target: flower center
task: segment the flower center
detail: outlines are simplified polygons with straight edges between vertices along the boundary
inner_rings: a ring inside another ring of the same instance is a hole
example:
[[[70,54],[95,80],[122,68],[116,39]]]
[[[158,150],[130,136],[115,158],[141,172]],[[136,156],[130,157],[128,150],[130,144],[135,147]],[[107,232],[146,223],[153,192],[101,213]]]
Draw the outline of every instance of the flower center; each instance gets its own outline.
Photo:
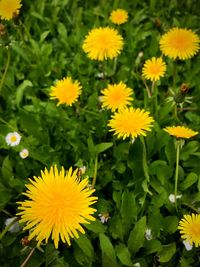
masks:
[[[17,137],[13,135],[10,139],[12,143],[13,142],[16,142],[17,141]]]

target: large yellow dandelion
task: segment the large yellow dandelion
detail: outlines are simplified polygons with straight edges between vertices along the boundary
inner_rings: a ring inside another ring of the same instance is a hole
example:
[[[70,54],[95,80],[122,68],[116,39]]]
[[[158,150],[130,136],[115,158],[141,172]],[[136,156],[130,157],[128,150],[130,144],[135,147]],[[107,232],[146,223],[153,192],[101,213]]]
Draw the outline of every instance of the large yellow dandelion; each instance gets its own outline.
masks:
[[[125,108],[121,110],[120,110],[112,115],[111,119],[108,124],[108,126],[112,127],[110,131],[114,131],[118,138],[122,138],[124,139],[128,137],[130,137],[133,139],[140,135],[146,136],[146,132],[151,130],[152,124],[154,120],[150,115],[149,117],[149,112],[146,111],[142,109],[137,108],[137,110],[131,107],[129,108]]]
[[[127,87],[123,82],[118,83],[120,84],[107,85],[109,86],[100,92],[104,95],[102,97],[101,95],[102,107],[105,108],[110,109],[113,111],[126,107],[128,105],[130,105],[133,98],[131,95],[133,94],[133,90],[132,89]]]
[[[173,59],[177,58],[183,60],[188,59],[194,56],[198,52],[199,48],[199,38],[197,34],[196,34],[191,30],[184,29],[175,27],[175,28],[170,29],[167,33],[162,36],[160,40],[160,48],[164,55],[168,56]]]
[[[118,56],[120,53],[122,49],[123,45],[123,40],[122,36],[118,33],[118,31],[112,28],[108,27],[103,27],[105,28],[99,27],[101,28],[96,28],[90,31],[88,35],[86,37],[82,46],[85,53],[87,53],[89,58],[93,60],[97,60],[102,61],[108,59],[112,59]]]
[[[198,134],[198,132],[196,131],[191,130],[191,129],[184,126],[169,126],[165,128],[164,127],[164,131],[165,131],[169,134],[176,137],[177,138],[186,138],[188,139]]]
[[[145,63],[143,67],[142,72],[143,77],[152,81],[157,81],[161,78],[160,77],[164,76],[164,75],[166,71],[166,65],[163,61],[162,58],[157,58],[153,57],[152,59],[148,59]]]
[[[181,236],[184,239],[191,244],[192,246],[194,242],[195,247],[196,247],[200,246],[200,214],[194,214],[190,215],[184,215],[184,216],[179,223],[178,229],[180,230]]]
[[[15,14],[19,14],[19,9],[21,8],[22,4],[21,5],[21,0],[0,0],[0,17],[3,19],[8,20],[12,19]]]
[[[55,246],[57,249],[60,238],[65,243],[71,244],[70,238],[79,238],[79,232],[86,233],[81,225],[81,224],[90,223],[89,221],[94,221],[95,219],[92,215],[96,210],[89,206],[97,201],[97,197],[92,197],[91,194],[96,190],[88,188],[88,179],[83,179],[81,182],[77,175],[78,169],[73,172],[71,167],[67,172],[62,168],[60,172],[55,165],[49,171],[46,169],[41,172],[41,177],[34,177],[34,179],[29,179],[31,184],[25,185],[28,189],[24,195],[30,199],[18,203],[21,211],[17,215],[22,216],[19,222],[27,224],[26,225],[23,230],[30,230],[29,240],[35,238],[39,246],[44,239],[47,244],[50,234]]]
[[[128,14],[126,10],[122,9],[117,9],[115,10],[114,10],[111,12],[110,19],[113,23],[119,25],[125,23],[128,19]]]
[[[55,86],[53,86],[51,87],[50,98],[59,100],[59,101],[57,105],[64,104],[71,106],[74,102],[76,102],[80,94],[81,94],[82,88],[79,82],[77,81],[73,82],[71,78],[72,77],[69,77],[65,78],[56,82]]]

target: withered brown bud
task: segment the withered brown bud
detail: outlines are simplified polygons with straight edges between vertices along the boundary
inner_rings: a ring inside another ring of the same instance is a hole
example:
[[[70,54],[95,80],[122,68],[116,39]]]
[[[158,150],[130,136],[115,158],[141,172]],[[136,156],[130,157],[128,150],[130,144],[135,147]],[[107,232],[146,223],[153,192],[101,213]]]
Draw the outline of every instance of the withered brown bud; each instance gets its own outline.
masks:
[[[161,22],[159,18],[156,18],[154,22],[156,27],[159,27],[157,28],[161,27]]]
[[[2,36],[6,35],[6,29],[5,24],[4,26],[1,22],[0,24],[0,36]]]
[[[180,91],[185,94],[189,91],[189,87],[188,84],[183,83],[180,88]]]
[[[30,240],[28,240],[28,236],[26,236],[21,239],[21,244],[24,246],[28,246],[30,244]]]

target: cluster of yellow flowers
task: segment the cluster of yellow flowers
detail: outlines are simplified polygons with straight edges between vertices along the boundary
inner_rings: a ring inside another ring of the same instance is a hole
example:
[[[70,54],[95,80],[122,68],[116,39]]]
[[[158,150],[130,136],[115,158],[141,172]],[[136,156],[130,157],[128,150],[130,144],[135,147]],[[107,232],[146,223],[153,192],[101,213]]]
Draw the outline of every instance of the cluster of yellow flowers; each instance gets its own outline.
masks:
[[[96,190],[88,188],[88,179],[81,180],[77,174],[78,170],[72,171],[71,167],[67,172],[63,168],[59,171],[56,165],[49,170],[46,169],[41,172],[41,176],[30,179],[30,184],[26,185],[28,191],[23,194],[30,199],[18,203],[21,211],[17,214],[21,216],[20,222],[27,223],[23,230],[30,230],[29,240],[35,238],[39,246],[44,239],[46,243],[51,235],[56,248],[58,248],[59,238],[65,243],[71,244],[70,239],[79,236],[78,232],[85,233],[82,224],[95,220],[93,215],[96,210],[89,206],[97,201],[97,197],[90,196]],[[150,131],[154,121],[153,117],[145,109],[135,108],[131,106],[133,99],[133,90],[126,85],[122,80],[117,84],[109,84],[106,88],[101,91],[102,95],[101,97],[102,107],[109,109],[114,113],[107,124],[118,138],[130,138],[134,139],[141,135],[145,136],[146,132]],[[116,29],[109,27],[100,27],[91,30],[85,38],[82,47],[84,51],[90,59],[101,61],[115,58],[121,53],[124,43],[123,38]],[[161,37],[160,42],[160,48],[163,54],[173,59],[179,59],[184,60],[192,57],[199,51],[199,39],[197,35],[190,30],[175,27]],[[76,102],[82,91],[82,87],[78,81],[73,81],[71,77],[66,77],[61,80],[59,80],[51,87],[50,98],[59,100],[57,105],[65,104],[69,106]],[[185,215],[179,224],[179,228],[183,238],[191,243],[194,242],[196,247],[200,245],[200,215],[191,214],[193,216]],[[158,81],[166,73],[166,64],[161,57],[153,57],[145,62],[142,71],[142,76],[154,82]],[[16,13],[17,15],[22,5],[20,0],[0,0],[0,18],[7,20],[11,20]],[[164,128],[164,131],[177,138],[191,138],[199,133],[184,126],[172,126]],[[128,13],[122,9],[117,9],[112,12],[109,19],[115,24],[119,25],[128,21]]]

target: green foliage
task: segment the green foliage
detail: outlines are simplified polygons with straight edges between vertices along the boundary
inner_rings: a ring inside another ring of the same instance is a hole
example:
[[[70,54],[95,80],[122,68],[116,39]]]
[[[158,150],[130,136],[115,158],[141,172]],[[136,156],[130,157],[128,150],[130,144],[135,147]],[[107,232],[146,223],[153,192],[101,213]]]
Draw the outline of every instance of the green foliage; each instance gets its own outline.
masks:
[[[170,125],[185,125],[200,132],[199,89],[200,62],[198,55],[189,60],[175,62],[168,58],[164,58],[167,65],[166,75],[157,83],[157,97],[148,98],[141,76],[142,67],[146,59],[161,56],[159,45],[160,36],[172,27],[188,28],[199,34],[199,19],[200,1],[181,1],[174,0],[162,1],[153,0],[147,1],[125,1],[54,0],[50,1],[22,0],[22,6],[19,17],[9,21],[0,21],[6,28],[7,34],[0,37],[0,187],[0,267],[21,266],[32,251],[26,267],[37,267],[41,266],[58,267],[98,266],[109,267],[137,266],[146,267],[162,266],[167,267],[200,267],[199,248],[194,248],[190,251],[186,251],[177,228],[178,223],[184,214],[199,212],[200,196],[200,140],[198,135],[192,140],[186,140],[180,151],[178,194],[181,198],[177,199],[176,205],[169,200],[170,194],[174,194],[174,180],[176,161],[176,141],[162,129]],[[72,241],[71,247],[60,242],[59,249],[55,249],[51,240],[37,248],[35,240],[24,246],[22,241],[29,233],[28,231],[10,232],[5,225],[5,220],[16,215],[18,201],[24,200],[24,191],[29,177],[38,176],[45,167],[49,168],[53,163],[59,166],[78,168],[86,165],[86,172],[83,177],[87,176],[96,189],[94,195],[98,196],[98,202],[93,206],[98,210],[95,214],[96,221],[83,226],[87,233]],[[144,139],[127,140],[117,139],[109,129],[107,123],[111,115],[110,111],[102,109],[99,99],[100,91],[110,83],[117,83],[122,81],[135,90],[133,105],[149,111],[155,120],[154,126]],[[116,60],[100,62],[90,60],[82,50],[82,44],[85,36],[93,27],[108,26],[118,29],[125,41],[123,50]],[[56,80],[69,76],[81,82],[83,90],[78,101],[70,107],[64,105],[56,106],[56,101],[49,99],[50,88]],[[191,103],[185,102],[182,107],[178,106],[176,117],[172,92],[177,95],[183,82],[189,85],[187,96],[192,97]],[[109,18],[111,11],[117,8],[126,9],[129,15],[128,22],[119,26],[112,24]],[[5,138],[8,133],[17,131],[22,137],[20,145],[12,147],[7,145]],[[28,158],[22,159],[18,153],[25,147],[30,153]],[[99,214],[108,216],[108,221],[103,224],[100,220]],[[151,236],[147,238],[147,229],[151,229]],[[6,65],[9,61],[8,69],[4,78]],[[147,81],[148,86],[152,85]]]

